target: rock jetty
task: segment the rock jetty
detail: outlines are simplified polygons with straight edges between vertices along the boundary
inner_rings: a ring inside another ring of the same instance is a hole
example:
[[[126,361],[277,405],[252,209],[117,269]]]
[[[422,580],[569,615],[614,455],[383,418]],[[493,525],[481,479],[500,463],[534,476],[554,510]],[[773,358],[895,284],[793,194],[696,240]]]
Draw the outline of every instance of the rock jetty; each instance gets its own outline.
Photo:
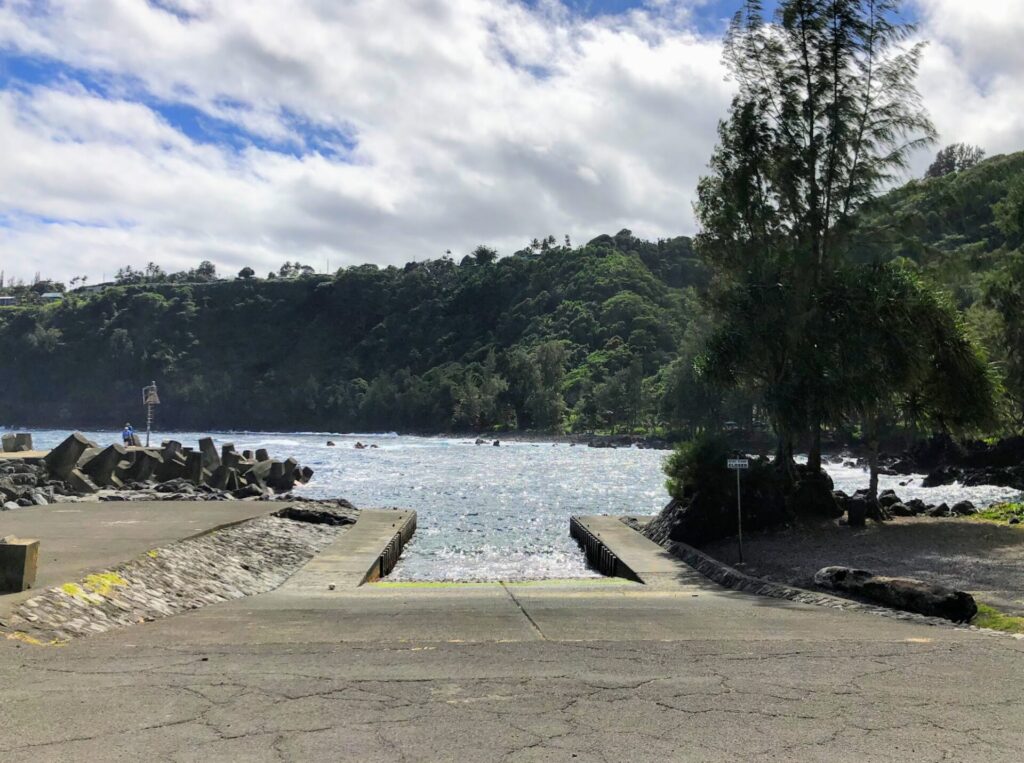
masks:
[[[42,505],[83,496],[95,496],[102,500],[128,500],[132,498],[201,499],[260,499],[290,492],[296,484],[306,484],[313,475],[313,470],[291,458],[282,461],[271,458],[265,449],[238,454],[233,444],[224,444],[218,449],[211,438],[201,438],[197,448],[186,447],[176,440],[164,441],[159,448],[125,447],[117,444],[101,447],[76,431],[47,454],[38,458],[0,461],[0,510]]]

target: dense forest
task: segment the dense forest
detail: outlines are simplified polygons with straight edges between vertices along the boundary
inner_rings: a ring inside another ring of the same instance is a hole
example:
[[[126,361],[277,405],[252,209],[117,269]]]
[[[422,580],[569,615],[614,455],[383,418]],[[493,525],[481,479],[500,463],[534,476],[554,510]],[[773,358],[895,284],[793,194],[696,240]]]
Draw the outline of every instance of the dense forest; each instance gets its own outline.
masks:
[[[384,268],[369,265],[347,268],[330,277],[290,265],[272,278],[256,278],[249,268],[234,278],[184,284],[150,267],[154,280],[128,268],[120,273],[123,284],[91,296],[72,293],[59,304],[0,309],[0,422],[56,426],[117,425],[122,419],[139,417],[141,387],[154,379],[161,390],[160,426],[172,428],[216,428],[426,431],[528,429],[649,429],[659,424],[666,374],[687,332],[704,279],[687,237],[649,244],[624,231],[575,248],[546,239],[506,258],[483,246],[457,263],[449,257]]]
[[[399,267],[356,266],[327,277],[290,264],[272,278],[257,278],[251,270],[220,281],[206,268],[172,278],[155,269],[121,271],[120,285],[91,296],[70,292],[62,303],[0,309],[0,423],[63,427],[113,426],[141,416],[141,388],[155,379],[161,390],[161,428],[444,432],[522,429],[675,433],[684,437],[704,428],[765,426],[756,396],[738,389],[727,391],[696,371],[711,326],[706,314],[707,271],[687,237],[647,243],[625,230],[574,248],[546,239],[504,258],[484,246],[457,262],[449,256]],[[1024,155],[997,156],[967,170],[911,182],[876,200],[864,210],[851,251],[866,262],[904,258],[926,277],[946,287],[989,356],[999,383],[1002,429],[1020,429],[1024,408],[1024,264]]]

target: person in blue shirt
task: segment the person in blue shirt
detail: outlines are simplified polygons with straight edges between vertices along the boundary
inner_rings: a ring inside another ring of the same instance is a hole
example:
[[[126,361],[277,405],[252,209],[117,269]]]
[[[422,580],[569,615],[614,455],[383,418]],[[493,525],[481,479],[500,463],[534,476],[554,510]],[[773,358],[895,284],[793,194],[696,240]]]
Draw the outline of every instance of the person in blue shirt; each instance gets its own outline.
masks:
[[[122,432],[122,436],[123,442],[125,446],[129,446],[133,445],[134,441],[134,431],[130,423],[126,423],[124,428]]]

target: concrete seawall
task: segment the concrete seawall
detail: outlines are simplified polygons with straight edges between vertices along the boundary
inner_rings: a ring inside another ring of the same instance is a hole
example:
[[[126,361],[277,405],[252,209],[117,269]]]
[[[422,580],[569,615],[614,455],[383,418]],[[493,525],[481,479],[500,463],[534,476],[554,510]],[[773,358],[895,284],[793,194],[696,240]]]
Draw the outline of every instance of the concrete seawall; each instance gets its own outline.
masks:
[[[356,524],[337,541],[325,549],[286,582],[282,590],[290,592],[320,593],[330,590],[352,589],[386,576],[397,562],[402,550],[415,531],[417,515],[414,511],[390,510],[362,510]]]
[[[649,585],[707,585],[709,581],[701,574],[682,562],[674,555],[625,524],[616,516],[575,516],[570,518],[570,535],[582,546],[591,567],[608,576],[625,578]]]

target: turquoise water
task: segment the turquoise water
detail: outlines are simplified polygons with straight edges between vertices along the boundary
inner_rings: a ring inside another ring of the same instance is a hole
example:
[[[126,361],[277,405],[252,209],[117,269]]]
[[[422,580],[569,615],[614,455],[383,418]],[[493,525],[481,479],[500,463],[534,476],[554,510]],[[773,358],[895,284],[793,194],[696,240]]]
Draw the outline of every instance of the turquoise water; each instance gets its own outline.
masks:
[[[569,516],[584,513],[655,514],[667,500],[661,466],[666,452],[635,449],[600,449],[549,443],[502,442],[500,447],[474,445],[472,439],[314,433],[212,433],[218,445],[232,441],[239,450],[267,447],[275,458],[292,456],[317,471],[311,483],[295,491],[311,498],[346,498],[360,508],[401,507],[418,511],[418,530],[391,577],[398,580],[519,580],[594,576],[568,533]],[[1016,491],[992,487],[965,488],[955,485],[929,489],[916,487],[920,479],[900,487],[909,477],[881,477],[881,489],[892,487],[905,499],[919,497],[931,503],[969,499],[982,506],[1019,495]],[[867,474],[860,469],[829,465],[836,487],[849,493],[867,485]],[[35,432],[36,446],[50,448],[68,434],[63,431]],[[84,433],[103,444],[119,439],[118,431]],[[175,433],[172,438],[194,445],[202,433]],[[356,441],[379,447],[355,450]],[[153,437],[156,445],[165,435]],[[328,438],[338,446],[327,447]]]

